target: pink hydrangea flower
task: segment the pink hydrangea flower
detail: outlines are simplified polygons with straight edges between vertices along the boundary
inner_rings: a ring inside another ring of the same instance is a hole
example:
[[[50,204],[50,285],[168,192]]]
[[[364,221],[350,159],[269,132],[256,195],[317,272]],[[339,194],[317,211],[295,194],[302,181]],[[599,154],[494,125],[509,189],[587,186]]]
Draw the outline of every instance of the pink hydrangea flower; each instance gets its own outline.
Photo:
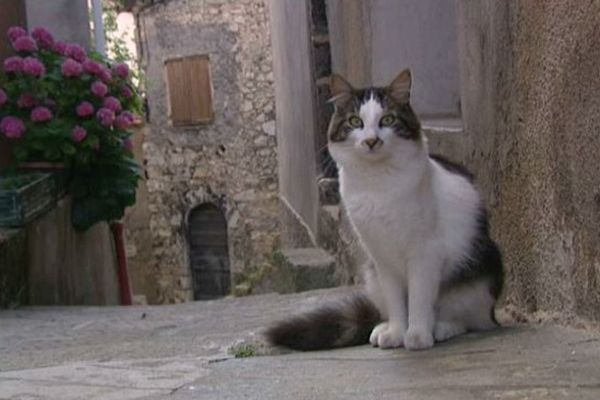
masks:
[[[134,114],[128,111],[125,111],[120,114],[120,115],[128,119],[131,125],[135,120]]]
[[[108,92],[108,87],[103,83],[99,81],[95,81],[91,86],[91,92],[96,96],[102,98],[106,96]]]
[[[76,77],[81,75],[83,71],[83,69],[82,65],[78,62],[71,58],[67,58],[62,64],[61,67],[61,71],[64,77]]]
[[[70,57],[74,59],[79,62],[84,62],[87,57],[85,49],[81,46],[77,44],[68,44],[66,50],[66,54]]]
[[[28,93],[24,93],[19,96],[19,97],[17,101],[17,106],[20,108],[30,108],[34,107],[37,103],[37,99],[32,95]]]
[[[72,131],[71,133],[71,137],[74,142],[79,143],[83,141],[87,136],[87,132],[84,128],[80,126],[76,126]]]
[[[123,140],[122,143],[123,148],[128,151],[131,152],[133,151],[133,144],[132,140],[128,137]]]
[[[15,41],[19,38],[25,36],[27,36],[27,31],[21,27],[17,26],[15,26],[8,29],[7,34],[8,37],[11,42],[11,43]]]
[[[24,122],[20,119],[16,117],[8,116],[3,118],[0,122],[0,130],[7,138],[12,139],[18,139],[22,137],[26,130]]]
[[[123,86],[121,89],[121,95],[125,98],[131,98],[133,95],[133,91],[127,86]]]
[[[23,59],[17,56],[13,56],[8,58],[4,61],[4,71],[8,73],[13,73],[22,72],[23,68]]]
[[[26,57],[23,61],[23,72],[28,75],[36,77],[40,77],[46,74],[46,70],[44,64],[38,59],[34,57]]]
[[[122,130],[126,130],[132,125],[133,121],[133,117],[130,113],[126,112],[125,112],[118,115],[115,120],[115,125],[118,129]]]
[[[118,76],[121,78],[125,79],[128,77],[129,73],[129,68],[127,64],[125,63],[116,63],[112,68],[113,72]]]
[[[76,112],[78,116],[83,118],[88,117],[94,114],[94,109],[93,105],[89,102],[85,101],[82,101],[76,108]]]
[[[86,59],[82,64],[83,67],[85,71],[92,74],[97,75],[101,72],[102,68],[102,67],[99,63],[94,61],[90,59]]]
[[[2,106],[8,101],[8,97],[6,93],[3,89],[0,88],[0,107]]]
[[[52,49],[54,44],[54,39],[52,35],[49,31],[42,27],[36,27],[32,32],[32,36],[36,41],[38,46],[44,49]]]
[[[57,53],[61,55],[66,56],[67,52],[67,43],[60,41],[56,41],[53,46],[53,50]]]
[[[97,75],[100,79],[102,81],[107,84],[111,82],[112,78],[112,74],[110,70],[108,68],[104,67],[103,66],[101,70]]]
[[[37,50],[37,46],[34,40],[29,36],[22,36],[18,38],[11,44],[16,51],[21,52],[32,52]]]
[[[98,119],[103,126],[110,127],[114,123],[115,119],[115,114],[112,110],[102,107],[104,108],[100,108],[96,114],[97,119]]]
[[[34,108],[31,113],[31,120],[35,122],[45,122],[51,120],[53,116],[52,112],[48,108],[41,106],[37,106],[39,107]]]
[[[103,106],[115,112],[116,113],[121,111],[122,107],[120,102],[117,98],[110,96],[111,97],[106,97],[103,102]]]

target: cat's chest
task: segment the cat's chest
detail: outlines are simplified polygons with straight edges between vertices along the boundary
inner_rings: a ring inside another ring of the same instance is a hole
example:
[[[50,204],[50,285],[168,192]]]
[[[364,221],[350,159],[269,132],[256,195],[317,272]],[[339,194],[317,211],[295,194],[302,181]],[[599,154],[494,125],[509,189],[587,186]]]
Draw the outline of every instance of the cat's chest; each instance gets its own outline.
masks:
[[[382,246],[390,246],[390,242],[399,245],[406,244],[418,228],[419,222],[420,208],[417,200],[407,199],[393,193],[367,193],[354,192],[342,194],[350,218],[355,228],[366,245],[371,249]]]

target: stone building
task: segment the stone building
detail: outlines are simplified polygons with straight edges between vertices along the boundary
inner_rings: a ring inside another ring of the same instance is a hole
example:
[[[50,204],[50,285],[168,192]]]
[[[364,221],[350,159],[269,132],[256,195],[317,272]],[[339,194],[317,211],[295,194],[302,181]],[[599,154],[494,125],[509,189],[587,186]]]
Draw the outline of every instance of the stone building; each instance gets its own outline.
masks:
[[[149,211],[156,270],[160,275],[160,301],[191,299],[188,223],[195,207],[207,202],[222,208],[227,227],[232,272],[242,273],[265,261],[275,248],[289,261],[296,257],[335,265],[335,284],[358,281],[357,266],[366,259],[352,232],[336,193],[335,172],[328,171],[328,156],[322,152],[328,110],[326,77],[333,69],[358,85],[387,83],[401,68],[412,67],[414,79],[414,102],[433,150],[463,162],[474,171],[489,207],[493,234],[504,251],[506,267],[504,304],[529,313],[556,313],[561,319],[586,318],[600,321],[600,257],[595,246],[598,236],[598,137],[598,64],[600,60],[597,17],[600,13],[599,2],[557,1],[468,1],[320,0],[214,1],[146,1],[138,16],[143,56],[149,80],[150,121],[145,150],[148,166]],[[215,120],[210,124],[189,128],[175,127],[169,122],[163,63],[172,58],[201,54],[209,55],[213,76]]]
[[[234,1],[222,0],[172,0],[166,1],[139,2],[134,9],[137,21],[140,57],[147,82],[148,114],[143,147],[147,175],[146,179],[148,216],[150,247],[135,230],[128,233],[131,263],[151,252],[152,278],[156,281],[152,292],[146,294],[150,302],[176,302],[228,294],[232,286],[243,281],[246,273],[268,263],[279,240],[278,184],[275,127],[274,91],[268,11],[263,1],[249,0]],[[193,115],[196,110],[205,111],[205,115]]]

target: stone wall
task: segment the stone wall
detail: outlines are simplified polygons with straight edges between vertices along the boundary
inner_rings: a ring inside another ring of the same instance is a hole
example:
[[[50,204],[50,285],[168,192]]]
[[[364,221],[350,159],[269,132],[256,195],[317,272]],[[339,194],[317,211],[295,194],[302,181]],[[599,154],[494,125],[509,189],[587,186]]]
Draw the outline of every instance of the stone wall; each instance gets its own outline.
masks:
[[[126,210],[124,220],[127,261],[134,302],[146,302],[154,305],[158,300],[158,293],[155,273],[154,258],[152,252],[152,233],[150,229],[150,214],[148,202],[148,191],[145,176],[138,183],[136,195],[136,204]],[[142,166],[144,162],[143,143],[148,133],[148,128],[143,124],[134,129],[132,137],[134,145],[133,152],[136,159]]]
[[[600,231],[600,162],[597,155],[600,149],[600,75],[597,68],[600,63],[600,23],[600,2],[562,1],[473,1],[460,0],[457,7],[465,136],[460,150],[455,151],[475,172],[490,206],[493,235],[503,248],[507,271],[506,302],[529,312],[541,311],[555,313],[566,319],[576,316],[600,320],[600,253],[598,247]]]
[[[308,0],[270,0],[270,19],[272,23],[272,38],[274,69],[276,84],[277,120],[280,194],[282,199],[282,218],[285,228],[283,242],[284,247],[298,247],[307,245],[307,237],[313,242],[316,235],[319,206],[317,184],[317,131],[315,94],[316,90],[312,59],[313,44],[311,40],[310,5]]]
[[[190,300],[192,295],[185,229],[186,217],[191,209],[204,202],[212,202],[222,208],[228,221],[230,262],[235,283],[243,278],[245,272],[267,261],[279,240],[278,193],[273,76],[268,12],[263,1],[249,0],[171,0],[146,7],[137,13],[143,66],[146,73],[150,120],[144,148],[147,165],[148,204],[155,276],[158,281],[156,302],[172,302]],[[214,95],[215,120],[209,125],[175,129],[169,124],[167,113],[168,109],[163,67],[165,61],[171,58],[199,54],[209,54]]]

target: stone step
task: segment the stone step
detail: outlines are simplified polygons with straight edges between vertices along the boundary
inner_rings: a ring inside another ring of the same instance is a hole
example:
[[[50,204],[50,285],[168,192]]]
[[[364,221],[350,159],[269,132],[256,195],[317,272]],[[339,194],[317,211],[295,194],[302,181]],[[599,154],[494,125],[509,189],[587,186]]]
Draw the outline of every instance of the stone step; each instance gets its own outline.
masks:
[[[335,273],[335,258],[324,250],[319,248],[300,248],[296,249],[285,249],[280,251],[276,259],[280,273],[281,272],[283,284],[280,291],[283,292],[299,292],[316,289],[327,288],[338,286],[338,280]]]
[[[461,118],[457,117],[439,118],[424,117],[421,122],[423,132],[428,138],[429,149],[431,153],[440,154],[456,162],[462,161],[463,157],[463,153],[464,137],[463,133],[464,129]]]

